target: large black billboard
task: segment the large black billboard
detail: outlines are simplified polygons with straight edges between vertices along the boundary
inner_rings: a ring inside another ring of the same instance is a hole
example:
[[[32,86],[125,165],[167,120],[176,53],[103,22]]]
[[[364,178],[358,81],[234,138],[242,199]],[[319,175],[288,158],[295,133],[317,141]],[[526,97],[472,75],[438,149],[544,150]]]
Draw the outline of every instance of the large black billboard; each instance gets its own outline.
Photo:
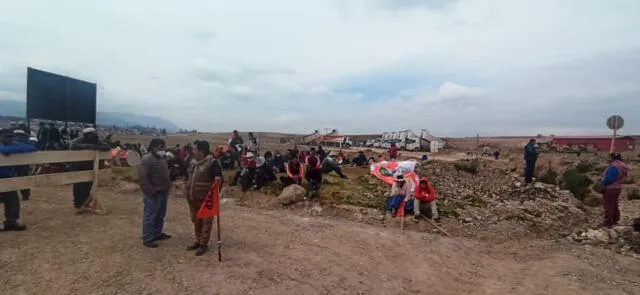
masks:
[[[75,79],[28,67],[27,72],[27,119],[38,119],[95,124],[96,122],[96,84]]]

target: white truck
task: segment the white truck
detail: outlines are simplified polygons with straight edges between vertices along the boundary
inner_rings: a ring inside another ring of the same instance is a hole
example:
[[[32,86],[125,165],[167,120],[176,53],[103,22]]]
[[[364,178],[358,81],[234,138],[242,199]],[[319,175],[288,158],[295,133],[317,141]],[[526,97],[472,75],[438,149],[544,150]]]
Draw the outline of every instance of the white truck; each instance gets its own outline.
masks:
[[[427,151],[432,150],[433,146],[432,142],[437,139],[424,130],[421,131],[419,135],[415,134],[412,130],[402,130],[404,131],[391,132],[387,132],[383,133],[380,145],[380,148],[389,148],[391,145],[391,143],[395,143],[397,147],[401,150],[412,151]],[[439,146],[440,144],[436,142],[436,146]]]

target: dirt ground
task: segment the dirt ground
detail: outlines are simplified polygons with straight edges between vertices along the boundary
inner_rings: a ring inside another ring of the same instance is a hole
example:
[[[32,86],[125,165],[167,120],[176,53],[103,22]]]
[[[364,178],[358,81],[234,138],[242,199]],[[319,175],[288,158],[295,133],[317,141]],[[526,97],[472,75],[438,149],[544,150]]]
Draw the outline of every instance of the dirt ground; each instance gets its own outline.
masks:
[[[122,188],[101,188],[99,194],[111,214],[105,216],[89,215],[74,215],[71,206],[71,187],[43,188],[35,189],[31,200],[23,203],[23,220],[30,228],[25,232],[0,232],[0,294],[334,294],[640,294],[640,262],[602,249],[549,241],[514,241],[498,244],[460,238],[448,238],[435,234],[401,230],[395,226],[384,227],[352,222],[347,220],[305,216],[301,212],[289,210],[264,210],[237,206],[232,198],[223,200],[222,219],[223,261],[218,263],[215,250],[198,259],[183,248],[193,241],[185,200],[177,197],[171,197],[165,230],[175,236],[156,249],[142,248],[140,238],[141,204],[139,194],[126,191]]]

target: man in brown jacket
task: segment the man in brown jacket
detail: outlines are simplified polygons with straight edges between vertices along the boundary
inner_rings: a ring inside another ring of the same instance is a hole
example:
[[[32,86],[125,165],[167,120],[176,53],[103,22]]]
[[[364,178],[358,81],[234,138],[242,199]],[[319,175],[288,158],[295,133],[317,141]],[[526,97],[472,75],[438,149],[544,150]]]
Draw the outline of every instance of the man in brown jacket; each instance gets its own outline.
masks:
[[[212,157],[207,157],[210,153],[210,147],[208,141],[195,141],[192,152],[193,159],[190,164],[189,168],[186,188],[187,190],[186,195],[190,211],[191,221],[193,222],[196,239],[195,243],[187,247],[188,251],[196,251],[195,256],[200,256],[207,252],[213,225],[213,218],[198,219],[196,216],[213,183],[216,182],[221,189],[223,176],[221,167],[217,160]]]
[[[150,248],[154,248],[158,247],[157,241],[171,238],[171,236],[163,232],[164,219],[166,215],[168,197],[171,186],[170,173],[166,160],[164,159],[165,149],[165,141],[161,139],[152,139],[148,149],[149,153],[142,158],[141,163],[138,168],[140,186],[143,194],[143,224],[142,228],[143,240],[143,245]]]

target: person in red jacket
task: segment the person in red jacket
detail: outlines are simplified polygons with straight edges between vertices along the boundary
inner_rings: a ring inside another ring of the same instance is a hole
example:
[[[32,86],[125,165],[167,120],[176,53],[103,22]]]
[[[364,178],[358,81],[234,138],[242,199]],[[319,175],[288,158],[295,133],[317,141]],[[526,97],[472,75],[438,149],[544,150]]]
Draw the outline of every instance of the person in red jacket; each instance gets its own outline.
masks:
[[[391,161],[395,161],[397,159],[398,155],[398,148],[395,143],[391,143],[391,145],[388,151],[389,157]]]
[[[414,190],[414,214],[413,221],[418,223],[418,218],[421,214],[421,210],[424,209],[428,210],[426,217],[434,220],[438,223],[440,222],[436,202],[436,196],[435,191],[431,185],[427,177],[420,178],[419,184]]]

